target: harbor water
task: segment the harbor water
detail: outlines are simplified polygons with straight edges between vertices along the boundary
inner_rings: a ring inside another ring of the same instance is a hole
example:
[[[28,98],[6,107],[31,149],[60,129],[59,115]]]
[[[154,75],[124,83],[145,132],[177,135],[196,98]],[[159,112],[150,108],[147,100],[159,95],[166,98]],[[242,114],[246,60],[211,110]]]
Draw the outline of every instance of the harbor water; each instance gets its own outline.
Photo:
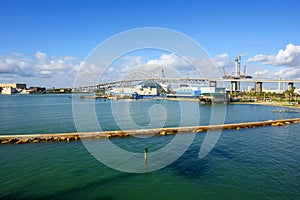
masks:
[[[207,133],[196,134],[195,138],[187,151],[174,162],[161,170],[145,173],[125,173],[110,168],[100,162],[91,155],[82,142],[46,142],[18,145],[12,144],[0,145],[1,158],[0,163],[0,199],[173,199],[300,199],[300,141],[299,132],[300,124],[292,124],[287,126],[251,128],[238,130],[224,130],[212,151],[204,158],[199,159],[199,150]],[[20,134],[76,132],[76,127],[73,119],[71,95],[0,95],[0,135]],[[177,101],[155,100],[130,100],[126,101],[83,99],[75,96],[75,103],[82,101],[95,104],[96,115],[103,130],[117,130],[129,123],[127,116],[122,112],[115,111],[123,121],[117,122],[113,113],[112,104],[125,104],[130,111],[131,119],[140,127],[151,125],[151,119],[166,115],[164,127],[174,127],[180,124],[180,116],[181,104]],[[279,107],[255,105],[224,105],[226,109],[225,123],[233,123],[299,117],[300,113],[292,112],[272,112]],[[150,152],[161,148],[172,141],[174,134],[162,137],[156,136],[145,138],[116,138],[111,141],[119,147],[128,151],[143,153],[146,146]],[[210,124],[211,110],[211,105],[201,105],[196,102],[187,102],[184,106],[195,106],[199,107],[198,125],[206,125]],[[155,111],[151,117],[148,110],[156,106]],[[89,121],[89,116],[84,116],[82,120]],[[90,140],[91,145],[97,140]]]

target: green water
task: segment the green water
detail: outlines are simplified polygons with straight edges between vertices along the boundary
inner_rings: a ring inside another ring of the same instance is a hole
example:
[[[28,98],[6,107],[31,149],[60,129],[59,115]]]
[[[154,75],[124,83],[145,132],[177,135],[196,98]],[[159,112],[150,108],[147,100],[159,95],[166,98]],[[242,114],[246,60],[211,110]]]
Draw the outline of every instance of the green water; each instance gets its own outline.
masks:
[[[119,172],[104,165],[92,156],[81,142],[62,143],[44,143],[20,145],[0,145],[1,158],[0,163],[0,199],[300,199],[300,145],[299,132],[300,124],[293,124],[285,127],[264,127],[253,129],[231,130],[223,131],[215,147],[205,158],[199,159],[199,150],[206,134],[198,134],[189,148],[180,158],[167,167],[157,171],[139,174]],[[76,131],[72,116],[72,99],[65,95],[35,95],[31,96],[0,96],[0,105],[1,113],[0,134],[62,132]],[[226,122],[252,121],[295,117],[299,117],[299,113],[272,113],[273,107],[246,105],[231,105],[227,107]],[[113,143],[129,151],[138,152],[143,152],[143,147],[147,146],[150,152],[160,148],[171,141],[174,136],[161,137],[113,139]],[[178,104],[174,102],[132,101],[132,109],[145,108],[149,105],[159,103],[171,112],[166,122],[168,126],[176,125],[179,119],[170,110],[176,110]],[[209,107],[200,105],[201,115],[199,124],[209,122],[204,118],[209,117]],[[109,105],[109,101],[96,101],[96,107],[100,109]],[[116,125],[108,115],[106,119],[106,130]],[[143,124],[147,122],[147,116],[137,123]],[[135,115],[145,115],[145,113],[134,112]],[[101,118],[104,113],[100,112],[96,114]],[[96,141],[88,141],[92,143]]]

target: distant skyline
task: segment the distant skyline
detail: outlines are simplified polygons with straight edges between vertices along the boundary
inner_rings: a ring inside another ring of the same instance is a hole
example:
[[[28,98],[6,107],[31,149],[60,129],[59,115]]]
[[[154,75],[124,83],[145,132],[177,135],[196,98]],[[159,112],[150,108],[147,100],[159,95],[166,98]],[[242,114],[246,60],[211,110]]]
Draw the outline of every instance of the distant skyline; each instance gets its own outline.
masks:
[[[78,69],[90,52],[100,43],[112,36],[126,30],[145,27],[161,27],[176,30],[192,38],[205,49],[223,73],[222,68],[229,72],[233,71],[235,55],[247,53],[242,59],[242,66],[247,65],[247,72],[256,78],[258,71],[261,78],[276,78],[283,77],[287,79],[300,79],[300,28],[299,23],[300,15],[299,10],[300,2],[296,0],[277,1],[261,0],[235,1],[231,0],[225,1],[168,1],[164,0],[140,1],[129,0],[125,1],[109,0],[66,1],[50,0],[41,1],[37,0],[0,0],[0,82],[23,82],[29,86],[62,87],[72,86]],[[174,55],[165,52],[161,54],[141,55],[135,54],[123,60],[122,65],[126,66],[130,64],[165,63],[167,58],[174,66],[182,64]]]

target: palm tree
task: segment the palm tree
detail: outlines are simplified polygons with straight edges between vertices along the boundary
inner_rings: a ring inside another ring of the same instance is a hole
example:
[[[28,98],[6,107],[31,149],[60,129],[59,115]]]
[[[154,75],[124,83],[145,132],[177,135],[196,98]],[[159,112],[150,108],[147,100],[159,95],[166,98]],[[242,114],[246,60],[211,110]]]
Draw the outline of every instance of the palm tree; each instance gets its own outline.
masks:
[[[285,93],[287,97],[288,95],[288,102],[291,103],[291,98],[293,102],[294,92],[296,88],[293,86],[290,90],[286,90]]]
[[[290,90],[286,90],[285,93],[285,94],[288,98],[288,102],[290,103]]]
[[[296,88],[294,87],[296,86],[292,86],[291,91],[290,89],[291,93],[292,100],[294,103],[294,93]]]

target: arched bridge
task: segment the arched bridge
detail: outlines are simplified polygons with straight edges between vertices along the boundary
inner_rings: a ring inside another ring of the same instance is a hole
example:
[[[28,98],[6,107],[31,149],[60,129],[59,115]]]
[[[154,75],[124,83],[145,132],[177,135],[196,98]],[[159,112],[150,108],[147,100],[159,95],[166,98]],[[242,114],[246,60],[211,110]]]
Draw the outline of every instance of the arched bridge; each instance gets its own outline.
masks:
[[[134,78],[108,82],[91,85],[83,86],[77,86],[72,88],[74,92],[91,92],[99,90],[108,88],[119,85],[131,85],[138,82],[147,81],[154,81],[160,84],[165,84],[188,85],[192,85],[203,86],[216,87],[218,83],[227,82],[231,84],[231,91],[235,91],[239,90],[239,83],[254,83],[256,91],[261,92],[263,83],[286,83],[290,88],[296,83],[300,83],[300,80],[285,80],[281,79],[277,80],[273,79],[234,79],[212,78],[175,78],[149,77],[146,78]]]

